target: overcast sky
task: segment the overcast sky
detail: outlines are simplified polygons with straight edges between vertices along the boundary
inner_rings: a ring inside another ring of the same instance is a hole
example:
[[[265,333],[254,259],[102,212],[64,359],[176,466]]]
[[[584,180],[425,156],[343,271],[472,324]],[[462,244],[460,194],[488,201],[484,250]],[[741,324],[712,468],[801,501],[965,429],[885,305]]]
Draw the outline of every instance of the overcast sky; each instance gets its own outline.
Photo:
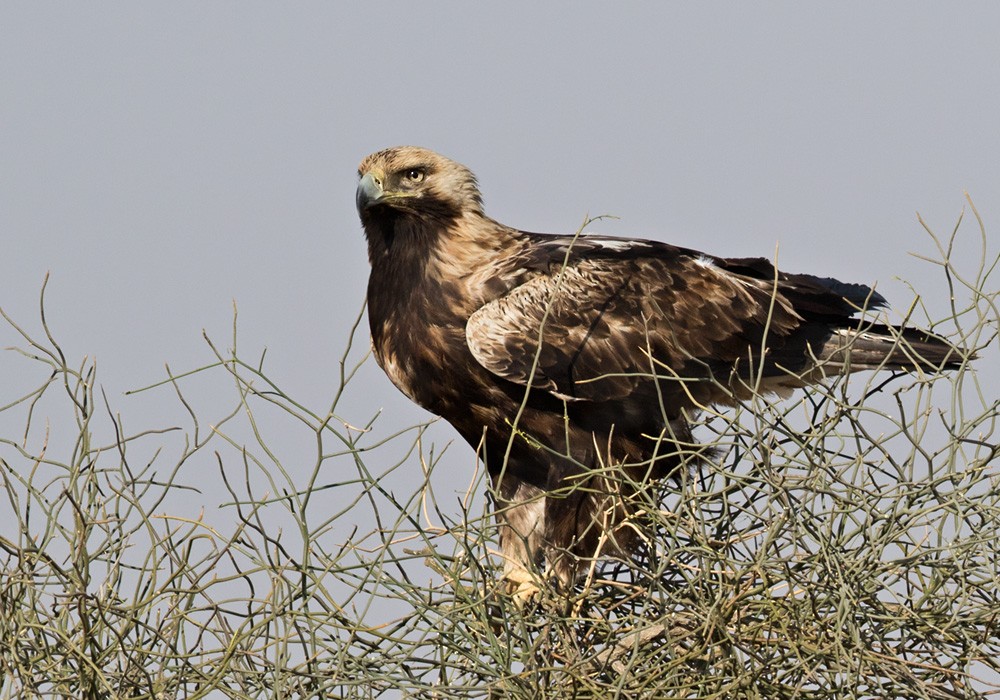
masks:
[[[776,255],[782,268],[874,284],[901,310],[913,300],[905,278],[939,311],[946,309],[944,278],[908,252],[933,253],[916,213],[941,235],[951,232],[970,194],[992,232],[1000,227],[1000,3],[981,3],[509,3],[383,3],[2,3],[0,22],[0,305],[29,330],[38,331],[38,293],[48,271],[48,319],[69,358],[97,357],[100,382],[116,410],[142,424],[176,420],[177,407],[167,394],[124,396],[124,392],[162,378],[164,361],[180,372],[210,361],[201,329],[228,346],[235,299],[243,347],[249,357],[267,347],[269,373],[303,404],[325,411],[337,386],[337,362],[362,301],[369,267],[354,202],[357,163],[370,151],[404,143],[430,147],[468,165],[480,178],[488,214],[505,223],[535,231],[572,232],[588,214],[618,216],[593,227],[597,232],[659,239],[721,255]],[[359,424],[383,407],[382,435],[426,418],[370,362],[341,414]],[[28,387],[24,361],[6,352],[0,359],[0,387]],[[471,450],[455,444],[456,463],[471,464]],[[455,435],[441,424],[431,433],[442,445]],[[978,244],[978,230],[967,222],[963,240]],[[0,345],[21,343],[4,324]]]

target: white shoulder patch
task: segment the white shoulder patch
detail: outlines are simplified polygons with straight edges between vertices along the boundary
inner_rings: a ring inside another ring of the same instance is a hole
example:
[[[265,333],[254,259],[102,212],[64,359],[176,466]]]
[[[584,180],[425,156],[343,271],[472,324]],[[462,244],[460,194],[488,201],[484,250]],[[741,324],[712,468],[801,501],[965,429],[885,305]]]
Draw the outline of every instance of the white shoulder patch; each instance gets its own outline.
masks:
[[[628,239],[612,238],[596,236],[586,238],[587,242],[594,244],[606,249],[617,251],[640,250],[648,250],[650,246],[648,242]]]
[[[648,251],[651,247],[651,243],[643,240],[634,240],[625,238],[609,237],[593,234],[587,234],[579,237],[567,236],[561,236],[549,238],[541,242],[541,245],[564,253],[571,249],[588,250],[602,249],[619,252],[623,252],[632,250],[639,251]]]

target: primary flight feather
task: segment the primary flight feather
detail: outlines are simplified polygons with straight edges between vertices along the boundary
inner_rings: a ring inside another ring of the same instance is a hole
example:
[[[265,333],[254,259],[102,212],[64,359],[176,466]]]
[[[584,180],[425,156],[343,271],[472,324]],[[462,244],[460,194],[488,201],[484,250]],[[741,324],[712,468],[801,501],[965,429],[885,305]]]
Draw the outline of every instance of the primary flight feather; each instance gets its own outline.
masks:
[[[670,475],[689,457],[690,419],[705,405],[732,403],[757,393],[787,391],[830,376],[863,369],[920,369],[931,372],[956,366],[963,358],[954,346],[918,331],[872,324],[855,318],[858,311],[884,306],[885,300],[867,286],[776,270],[765,258],[725,259],[659,242],[588,235],[564,236],[527,233],[487,218],[475,177],[467,168],[427,149],[405,146],[372,153],[360,165],[356,204],[367,240],[371,271],[368,287],[368,311],[375,358],[395,385],[416,403],[449,421],[481,456],[494,482],[506,579],[530,588],[534,568],[543,562],[564,586],[572,584],[583,562],[611,551],[628,554],[636,539],[627,498],[633,486]],[[626,479],[594,469],[620,464]]]

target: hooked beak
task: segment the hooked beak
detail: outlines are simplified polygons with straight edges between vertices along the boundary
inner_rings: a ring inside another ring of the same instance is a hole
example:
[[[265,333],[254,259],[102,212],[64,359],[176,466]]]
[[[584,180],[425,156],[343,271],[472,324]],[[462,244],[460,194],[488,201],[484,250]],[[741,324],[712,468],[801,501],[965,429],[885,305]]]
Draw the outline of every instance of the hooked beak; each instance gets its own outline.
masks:
[[[359,211],[363,211],[377,204],[384,196],[381,179],[370,172],[361,177],[356,193],[356,204]]]

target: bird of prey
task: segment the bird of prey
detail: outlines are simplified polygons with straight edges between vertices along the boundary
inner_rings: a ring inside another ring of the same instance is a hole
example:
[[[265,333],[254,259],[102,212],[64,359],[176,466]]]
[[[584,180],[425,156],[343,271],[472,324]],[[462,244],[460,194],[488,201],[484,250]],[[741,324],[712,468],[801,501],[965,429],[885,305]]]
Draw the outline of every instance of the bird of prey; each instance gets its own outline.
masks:
[[[564,588],[572,585],[589,559],[610,554],[628,555],[637,546],[635,516],[627,504],[638,488],[675,473],[691,460],[691,419],[706,405],[736,403],[757,393],[784,392],[831,376],[866,369],[907,369],[933,372],[958,366],[964,357],[954,346],[919,331],[877,324],[854,317],[859,311],[885,306],[885,299],[867,286],[778,270],[765,258],[722,258],[660,242],[591,235],[546,235],[513,229],[486,216],[476,179],[469,169],[428,149],[406,146],[374,152],[360,163],[356,203],[367,241],[371,270],[366,301],[375,358],[392,382],[415,403],[449,421],[480,456],[491,476],[506,577],[515,595],[531,595],[541,566]]]

